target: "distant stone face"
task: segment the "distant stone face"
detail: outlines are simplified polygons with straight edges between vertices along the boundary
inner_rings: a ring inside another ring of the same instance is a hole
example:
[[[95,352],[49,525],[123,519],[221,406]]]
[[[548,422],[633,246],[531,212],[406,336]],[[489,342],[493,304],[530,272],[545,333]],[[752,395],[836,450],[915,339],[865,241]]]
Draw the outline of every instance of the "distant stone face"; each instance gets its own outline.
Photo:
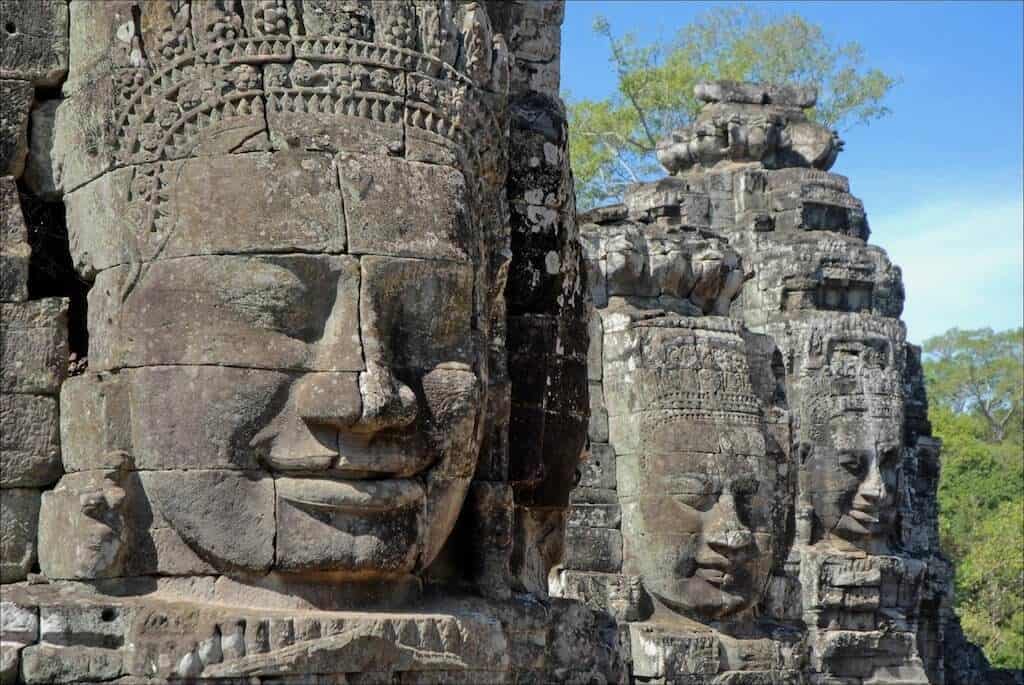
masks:
[[[786,501],[765,429],[761,403],[752,386],[746,346],[737,325],[717,317],[690,319],[670,316],[635,321],[620,329],[606,318],[605,351],[618,351],[615,362],[606,364],[604,382],[610,425],[610,444],[616,454],[616,466],[629,480],[631,489],[620,488],[625,566],[635,568],[650,593],[669,606],[688,614],[716,618],[746,610],[758,602],[768,579],[776,545],[782,545],[784,515],[776,509]]]
[[[804,489],[809,496],[818,536],[871,552],[882,553],[896,534],[895,522],[903,457],[904,393],[897,350],[900,331],[894,327],[870,329],[841,328],[822,321],[809,344],[800,391],[802,421],[798,436]]]

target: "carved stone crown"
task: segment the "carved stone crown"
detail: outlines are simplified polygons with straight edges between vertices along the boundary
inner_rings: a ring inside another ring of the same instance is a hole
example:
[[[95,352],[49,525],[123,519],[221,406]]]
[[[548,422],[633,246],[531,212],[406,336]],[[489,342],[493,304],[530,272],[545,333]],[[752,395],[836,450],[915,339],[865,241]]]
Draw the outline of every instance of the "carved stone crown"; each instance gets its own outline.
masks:
[[[240,12],[205,9],[206,17],[190,17],[186,4],[153,51],[141,48],[141,26],[115,74],[117,162],[125,165],[188,157],[209,128],[230,129],[230,121],[253,117],[261,119],[277,114],[304,114],[313,117],[354,117],[371,126],[410,127],[458,146],[492,116],[487,95],[507,95],[510,65],[504,37],[492,35],[486,12],[473,2],[454,10],[449,3],[382,2],[376,3],[338,2],[319,10],[316,2],[307,3],[305,24],[296,4],[282,0],[260,0],[247,25]],[[455,28],[456,14],[461,15],[461,27]]]

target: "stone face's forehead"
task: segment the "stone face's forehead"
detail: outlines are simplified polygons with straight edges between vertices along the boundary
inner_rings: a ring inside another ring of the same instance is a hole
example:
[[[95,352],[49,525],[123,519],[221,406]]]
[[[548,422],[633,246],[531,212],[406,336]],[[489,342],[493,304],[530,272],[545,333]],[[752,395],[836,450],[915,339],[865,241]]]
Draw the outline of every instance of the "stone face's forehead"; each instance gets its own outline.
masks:
[[[677,451],[670,453],[659,453],[645,452],[640,458],[641,475],[646,476],[650,490],[648,494],[671,493],[675,488],[685,491],[698,485],[709,488],[708,493],[717,492],[737,478],[749,476],[764,480],[770,476],[769,469],[773,466],[764,457],[709,452],[687,451]]]

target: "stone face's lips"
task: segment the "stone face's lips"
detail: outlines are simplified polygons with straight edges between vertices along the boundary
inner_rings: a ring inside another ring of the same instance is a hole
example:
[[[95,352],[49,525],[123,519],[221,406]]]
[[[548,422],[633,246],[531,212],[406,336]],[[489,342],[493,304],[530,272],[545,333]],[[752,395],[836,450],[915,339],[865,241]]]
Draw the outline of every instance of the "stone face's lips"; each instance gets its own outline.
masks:
[[[695,575],[697,575],[707,582],[716,585],[725,585],[733,579],[732,575],[715,568],[699,568]]]
[[[423,486],[418,480],[402,479],[346,481],[308,478],[280,478],[275,481],[279,497],[300,508],[330,512],[385,512],[419,504],[424,500],[425,494]]]
[[[880,521],[877,515],[869,512],[858,509],[854,509],[850,511],[850,516],[863,525],[871,526],[872,525],[877,525]]]
[[[424,445],[421,434],[397,433],[361,434],[354,431],[336,431],[302,425],[298,429],[288,432],[267,432],[273,443],[266,461],[273,470],[295,473],[329,473],[342,479],[370,479],[390,476],[407,477],[417,474],[429,466],[433,456]],[[262,433],[253,440],[254,445],[268,437]]]

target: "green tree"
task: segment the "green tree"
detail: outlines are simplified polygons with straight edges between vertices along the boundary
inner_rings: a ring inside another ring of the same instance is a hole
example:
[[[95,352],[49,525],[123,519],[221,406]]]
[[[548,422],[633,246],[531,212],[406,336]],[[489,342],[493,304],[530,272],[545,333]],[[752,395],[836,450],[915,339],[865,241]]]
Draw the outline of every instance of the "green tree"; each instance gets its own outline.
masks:
[[[1001,443],[991,443],[985,439],[984,421],[973,415],[957,415],[941,407],[932,406],[929,413],[935,434],[943,440],[942,467],[938,495],[940,510],[940,540],[945,553],[956,562],[962,560],[977,541],[981,532],[978,523],[998,510],[1003,504],[1024,492],[1024,465],[1019,441],[1008,440]]]
[[[1024,424],[1024,328],[996,333],[990,328],[974,330],[954,329],[925,341],[924,350],[928,360],[926,369],[930,402],[955,414],[972,414],[982,418],[985,426],[984,439],[994,443],[1002,442],[1010,432],[1019,432]]]
[[[897,79],[877,69],[865,69],[863,49],[856,41],[835,46],[820,27],[795,14],[776,18],[752,8],[719,8],[707,12],[692,24],[682,28],[673,40],[641,45],[633,34],[616,37],[605,17],[596,18],[593,29],[608,40],[618,80],[616,93],[603,100],[574,100],[568,93],[571,149],[579,204],[583,209],[620,198],[626,186],[656,174],[658,165],[654,154],[657,142],[672,130],[691,122],[701,105],[693,96],[693,85],[704,80],[722,79],[815,85],[819,90],[818,104],[811,114],[817,121],[841,129],[869,122],[890,113],[883,101]]]
[[[977,541],[970,549],[959,566],[957,574],[957,592],[960,615],[965,632],[983,649],[992,664],[999,667],[1019,669],[1024,668],[1024,565],[1024,497],[1019,492],[1015,498],[1005,502],[978,524]]]
[[[1024,328],[996,333],[989,329],[965,331],[954,329],[925,341],[925,371],[930,404],[929,416],[936,434],[943,441],[941,478],[939,486],[940,536],[944,552],[957,563],[956,582],[957,609],[967,636],[982,647],[993,665],[1009,668],[1024,668],[1024,433],[1021,418],[1024,389]]]

